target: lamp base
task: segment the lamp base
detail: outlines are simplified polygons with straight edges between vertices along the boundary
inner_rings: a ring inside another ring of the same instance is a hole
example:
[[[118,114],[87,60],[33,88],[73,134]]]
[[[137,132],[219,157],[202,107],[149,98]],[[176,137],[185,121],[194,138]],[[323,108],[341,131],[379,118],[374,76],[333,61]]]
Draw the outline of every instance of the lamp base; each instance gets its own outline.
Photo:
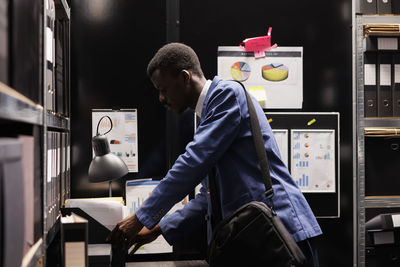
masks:
[[[110,179],[109,184],[109,196],[111,199],[112,195],[112,182]]]

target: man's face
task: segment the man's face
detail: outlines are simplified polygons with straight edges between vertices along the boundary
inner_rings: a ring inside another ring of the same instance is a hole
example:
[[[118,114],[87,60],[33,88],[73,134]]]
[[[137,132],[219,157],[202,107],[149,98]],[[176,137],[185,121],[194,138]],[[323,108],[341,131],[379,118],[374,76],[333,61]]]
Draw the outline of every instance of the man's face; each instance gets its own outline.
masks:
[[[151,77],[151,81],[159,93],[159,100],[165,107],[178,113],[182,113],[188,106],[186,99],[186,91],[185,76],[181,73],[176,76],[172,75],[169,71],[157,69],[154,72]]]

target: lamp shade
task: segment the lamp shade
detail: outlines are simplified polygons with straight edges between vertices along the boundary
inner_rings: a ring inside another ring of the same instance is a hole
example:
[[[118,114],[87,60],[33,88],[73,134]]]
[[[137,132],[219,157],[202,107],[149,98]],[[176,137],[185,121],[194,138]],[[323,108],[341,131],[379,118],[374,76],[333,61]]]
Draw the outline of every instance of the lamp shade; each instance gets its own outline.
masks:
[[[111,153],[107,138],[106,136],[102,135],[97,135],[92,138],[92,146],[95,152],[95,156],[92,161],[89,167],[88,177],[90,182],[102,182],[117,179],[122,177],[128,173],[128,169],[125,163],[117,156]]]

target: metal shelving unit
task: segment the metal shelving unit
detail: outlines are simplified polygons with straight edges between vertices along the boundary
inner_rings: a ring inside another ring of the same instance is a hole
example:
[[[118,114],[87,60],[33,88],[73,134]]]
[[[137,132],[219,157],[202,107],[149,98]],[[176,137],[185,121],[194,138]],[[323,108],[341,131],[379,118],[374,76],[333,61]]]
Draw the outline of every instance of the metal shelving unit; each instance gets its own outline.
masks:
[[[65,108],[60,113],[69,114],[70,106],[69,99],[69,63],[70,61],[69,54],[70,45],[69,41],[70,31],[70,8],[66,0],[41,0],[38,4],[42,9],[35,14],[40,16],[43,21],[39,24],[43,27],[39,32],[40,45],[42,46],[40,51],[42,74],[43,87],[38,88],[44,92],[39,94],[42,98],[42,105],[36,103],[13,88],[1,82],[0,83],[0,120],[4,127],[12,127],[17,124],[22,123],[27,124],[33,127],[39,127],[40,134],[34,136],[40,139],[40,148],[41,154],[40,158],[41,172],[35,179],[40,179],[41,188],[39,193],[42,197],[40,207],[43,211],[42,216],[42,222],[43,232],[37,233],[39,239],[30,248],[24,256],[22,260],[21,266],[26,267],[34,267],[40,262],[41,266],[46,266],[46,250],[59,231],[60,227],[60,213],[56,216],[55,221],[52,225],[47,225],[47,215],[48,205],[46,200],[48,187],[47,186],[47,152],[48,146],[47,142],[48,132],[53,131],[65,133],[70,131],[70,119],[63,115],[48,110],[46,103],[49,99],[47,85],[55,83],[56,78],[54,73],[57,68],[56,64],[55,45],[55,41],[48,38],[54,38],[54,26],[51,26],[53,33],[52,36],[46,27],[50,27],[48,23],[56,20],[66,22],[63,29],[64,39],[66,33],[68,37],[65,42],[61,47],[67,51],[60,62],[67,62],[66,67],[62,66],[62,70],[68,74],[62,76],[67,82],[60,96],[68,98],[63,104]],[[53,69],[53,73],[49,75],[47,71],[50,64]],[[69,157],[69,152],[67,148],[64,153],[64,157]],[[53,58],[50,63],[48,61],[49,57]],[[9,63],[12,64],[12,57]],[[53,41],[53,46],[49,45]]]
[[[353,171],[354,215],[353,214],[354,223],[354,266],[358,266],[362,267],[366,265],[366,234],[365,230],[366,216],[366,209],[371,208],[389,208],[400,207],[400,196],[365,196],[365,138],[364,131],[366,127],[400,127],[400,118],[364,118],[364,54],[366,47],[366,41],[363,26],[365,24],[400,24],[400,16],[393,15],[378,16],[380,15],[359,15],[355,14],[353,18],[353,113]]]

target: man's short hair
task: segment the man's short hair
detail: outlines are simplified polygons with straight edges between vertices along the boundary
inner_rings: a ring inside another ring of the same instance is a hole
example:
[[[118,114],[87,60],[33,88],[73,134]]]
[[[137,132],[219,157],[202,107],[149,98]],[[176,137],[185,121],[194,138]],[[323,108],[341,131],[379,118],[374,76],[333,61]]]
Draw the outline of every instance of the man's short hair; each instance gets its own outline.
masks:
[[[199,77],[203,77],[203,73],[201,69],[200,62],[196,54],[192,48],[184,44],[180,43],[169,43],[160,48],[151,60],[148,65],[147,70],[147,74],[150,78],[156,69],[160,69],[167,70],[171,72],[171,74],[175,75],[179,74],[183,70],[190,70]]]

